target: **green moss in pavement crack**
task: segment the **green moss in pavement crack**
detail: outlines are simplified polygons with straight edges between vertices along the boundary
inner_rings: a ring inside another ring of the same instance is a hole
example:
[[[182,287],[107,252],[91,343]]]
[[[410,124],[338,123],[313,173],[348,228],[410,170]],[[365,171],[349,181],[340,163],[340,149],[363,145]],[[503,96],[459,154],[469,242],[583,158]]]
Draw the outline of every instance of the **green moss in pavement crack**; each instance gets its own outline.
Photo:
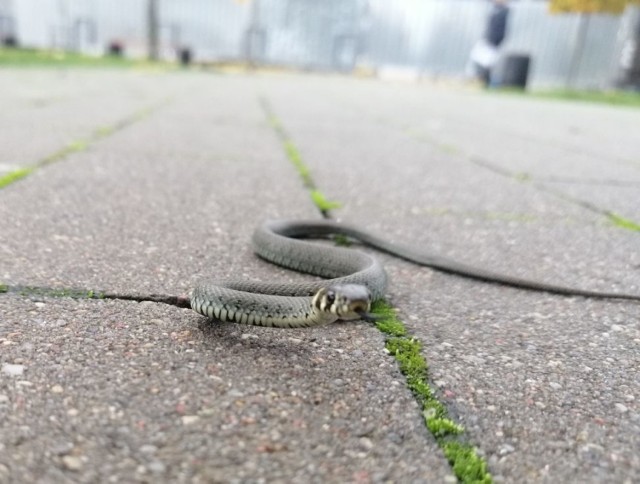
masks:
[[[25,168],[20,168],[12,171],[0,177],[0,188],[2,188],[29,175],[35,169],[32,167],[23,167]]]
[[[324,212],[341,207],[343,205],[339,202],[335,201],[327,200],[323,193],[316,189],[313,189],[310,194],[313,201],[317,208]]]
[[[5,292],[13,292],[25,297],[37,296],[41,297],[62,298],[67,297],[75,299],[89,299],[98,297],[95,292],[91,290],[71,288],[58,288],[29,286],[12,286],[4,285],[0,287],[0,293]]]
[[[488,484],[492,483],[492,479],[487,469],[486,463],[475,451],[472,447],[455,441],[446,441],[442,447],[443,451],[453,468],[454,472],[462,482],[467,483]]]
[[[636,231],[640,231],[640,224],[625,218],[621,217],[621,216],[611,212],[608,212],[607,215],[610,221],[616,226],[630,230]]]
[[[414,338],[408,336],[404,324],[398,319],[394,308],[384,301],[376,301],[371,310],[380,317],[376,324],[379,330],[387,335],[386,349],[398,362],[400,370],[406,378],[407,385],[422,408],[425,424],[436,440],[452,467],[454,473],[461,483],[480,483],[489,484],[493,481],[487,469],[487,465],[484,459],[477,454],[473,446],[461,440],[465,428],[450,419],[446,407],[438,401],[428,382],[428,365],[421,353],[421,343]]]
[[[460,151],[456,146],[449,144],[445,143],[441,143],[440,142],[439,147],[443,152],[450,154],[456,154],[460,153]]]
[[[332,239],[337,246],[346,247],[350,247],[352,244],[351,240],[346,236],[341,234],[336,234],[332,236]]]
[[[425,359],[420,355],[421,343],[414,338],[396,337],[388,340],[386,344],[387,350],[393,355],[399,363],[400,369],[405,376],[410,380],[417,379],[421,381],[426,379],[427,373],[427,365]]]
[[[280,122],[277,117],[276,118],[273,114],[269,114],[268,119],[269,123],[274,130],[280,135],[283,137],[286,137],[286,134],[284,128]]]
[[[532,180],[532,176],[528,173],[524,172],[518,172],[513,174],[513,177],[518,181],[523,182],[527,182]]]
[[[431,432],[436,438],[451,435],[457,435],[462,433],[465,429],[460,425],[455,423],[449,419],[443,418],[428,418],[425,415],[425,421],[427,426]]]
[[[60,160],[64,158],[73,153],[80,152],[84,150],[88,147],[89,142],[85,140],[74,140],[63,148],[47,156],[39,161],[36,165],[39,166],[43,166]]]
[[[379,316],[381,318],[376,323],[377,328],[384,333],[390,336],[398,337],[406,335],[406,329],[402,322],[398,320],[395,311],[393,307],[383,300],[377,300],[372,307],[372,312]]]
[[[260,97],[260,102],[262,106],[269,123],[282,140],[283,148],[287,157],[293,165],[300,176],[305,186],[310,191],[310,196],[314,204],[323,214],[326,217],[332,209],[340,208],[342,205],[339,201],[328,200],[322,192],[316,187],[308,167],[304,161],[298,149],[293,142],[287,136],[284,128],[282,124],[272,111],[266,99]]]
[[[93,134],[94,139],[97,139],[106,137],[114,133],[115,131],[116,130],[114,126],[103,126],[96,129]]]
[[[157,106],[151,106],[140,110],[132,115],[117,122],[109,126],[104,126],[96,129],[88,139],[81,139],[75,140],[64,147],[46,156],[35,163],[29,166],[12,171],[0,177],[0,189],[27,176],[37,169],[47,165],[61,160],[74,153],[77,153],[85,150],[94,142],[109,136],[117,131],[126,127],[135,122],[147,117]]]
[[[297,148],[290,140],[285,140],[284,145],[285,153],[296,169],[301,177],[306,187],[313,188],[314,184],[310,174],[310,171],[303,161],[301,156]]]

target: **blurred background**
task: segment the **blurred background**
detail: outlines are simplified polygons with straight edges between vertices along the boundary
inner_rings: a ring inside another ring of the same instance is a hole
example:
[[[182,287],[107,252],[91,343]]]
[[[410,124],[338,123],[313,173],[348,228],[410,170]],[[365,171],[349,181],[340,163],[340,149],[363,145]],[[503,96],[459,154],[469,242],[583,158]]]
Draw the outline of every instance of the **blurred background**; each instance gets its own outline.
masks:
[[[77,53],[89,56],[120,56],[130,59],[150,59],[203,65],[233,63],[407,78],[466,79],[471,49],[484,32],[492,4],[483,0],[98,0],[0,0],[0,36],[5,47]],[[510,11],[506,38],[502,44],[494,81],[500,84],[500,73],[506,69],[520,69],[518,84],[522,87],[598,90],[616,88],[638,89],[640,85],[640,7],[624,0],[554,0],[550,1],[514,0],[508,3]]]

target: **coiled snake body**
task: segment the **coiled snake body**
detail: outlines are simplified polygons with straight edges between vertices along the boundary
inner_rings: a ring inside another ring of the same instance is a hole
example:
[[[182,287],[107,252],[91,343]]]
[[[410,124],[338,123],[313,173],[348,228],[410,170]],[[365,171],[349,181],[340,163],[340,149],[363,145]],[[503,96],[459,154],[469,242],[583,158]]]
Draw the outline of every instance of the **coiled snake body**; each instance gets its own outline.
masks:
[[[254,232],[253,244],[256,255],[283,267],[331,279],[314,282],[292,283],[241,281],[210,281],[200,284],[192,291],[190,302],[192,309],[203,315],[217,320],[264,326],[283,327],[306,327],[331,323],[339,319],[374,319],[369,313],[371,302],[383,297],[387,286],[387,277],[383,267],[374,257],[357,250],[318,244],[302,240],[301,238],[321,238],[333,235],[341,235],[356,239],[365,244],[416,263],[467,277],[510,286],[571,296],[640,300],[640,295],[591,291],[533,281],[484,270],[441,257],[424,254],[389,242],[352,226],[329,221],[268,221]]]
[[[307,222],[271,221],[264,224],[256,230],[253,236],[254,251],[261,257],[281,266],[331,279],[322,281],[290,284],[273,282],[241,281],[218,281],[206,282],[196,287],[191,296],[191,307],[201,314],[218,320],[266,326],[285,327],[305,327],[330,323],[340,319],[354,319],[367,316],[371,301],[382,297],[386,289],[387,275],[378,260],[362,252],[343,248],[316,244],[296,239],[302,237],[325,237],[332,234],[342,234],[362,240],[368,235],[356,229],[327,221]]]

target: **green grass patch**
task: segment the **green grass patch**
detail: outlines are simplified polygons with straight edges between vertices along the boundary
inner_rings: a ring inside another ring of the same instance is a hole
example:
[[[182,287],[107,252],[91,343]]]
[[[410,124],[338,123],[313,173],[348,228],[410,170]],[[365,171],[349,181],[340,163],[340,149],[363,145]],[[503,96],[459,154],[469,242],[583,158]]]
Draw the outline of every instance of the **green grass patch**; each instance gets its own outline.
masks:
[[[0,283],[0,293],[7,293],[9,289],[9,288],[6,284]]]
[[[72,52],[48,50],[42,50],[22,48],[0,48],[0,67],[6,66],[13,67],[94,67],[125,68],[137,66],[150,65],[150,63],[145,61],[137,61],[115,56],[104,56],[94,57]]]
[[[455,474],[461,483],[480,483],[489,484],[493,481],[487,469],[487,465],[484,459],[477,454],[473,446],[460,440],[465,428],[449,418],[446,407],[438,401],[428,382],[428,365],[421,353],[421,343],[417,340],[408,336],[404,324],[398,319],[394,309],[386,301],[376,301],[371,310],[382,318],[376,323],[379,330],[387,335],[386,349],[398,362],[400,370],[406,378],[407,385],[421,406],[426,427],[432,434],[443,451]]]
[[[537,91],[532,94],[536,96],[544,98],[607,104],[621,106],[626,106],[640,108],[640,93],[629,91],[585,91],[563,90],[551,90],[549,91]]]
[[[609,212],[607,215],[610,221],[615,225],[622,228],[629,230],[636,231],[640,231],[640,224],[628,219],[622,217],[614,213]],[[0,184],[1,187],[1,181]]]
[[[504,88],[487,90],[486,92],[492,94],[501,94],[525,96],[536,99],[559,100],[605,104],[619,106],[624,106],[636,108],[640,108],[640,93],[631,91],[583,91],[563,89],[532,91],[526,91],[515,89]]]
[[[26,167],[24,168],[20,168],[12,171],[0,177],[0,188],[3,188],[8,185],[28,176],[32,172],[34,171],[35,167]]]

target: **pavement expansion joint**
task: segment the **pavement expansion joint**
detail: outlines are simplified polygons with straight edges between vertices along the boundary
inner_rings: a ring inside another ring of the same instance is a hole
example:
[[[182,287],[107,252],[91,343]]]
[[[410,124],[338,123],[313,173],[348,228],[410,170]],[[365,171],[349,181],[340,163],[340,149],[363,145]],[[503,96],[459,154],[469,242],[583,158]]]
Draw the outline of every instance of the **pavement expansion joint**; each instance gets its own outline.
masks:
[[[540,191],[548,193],[564,201],[577,205],[590,211],[606,217],[613,225],[627,230],[640,231],[640,224],[628,219],[605,208],[600,207],[595,204],[567,194],[559,190],[544,184],[546,180],[534,179],[530,174],[524,173],[513,173],[486,160],[475,157],[468,157],[467,159],[478,166],[482,167],[507,178],[521,182],[531,182],[531,186]],[[624,185],[636,185],[638,182],[629,182]],[[604,183],[597,183],[601,185]]]
[[[86,139],[77,139],[69,143],[65,146],[45,156],[32,164],[12,170],[0,177],[0,189],[20,180],[25,178],[37,170],[46,166],[63,160],[75,153],[83,152],[95,143],[110,136],[147,117],[153,112],[171,101],[171,99],[165,99],[158,103],[142,108],[110,125],[98,127]]]
[[[613,225],[627,230],[640,231],[640,223],[623,217],[607,209],[555,190],[550,189],[542,184],[546,182],[582,184],[591,184],[603,186],[609,185],[614,186],[639,186],[640,182],[634,181],[608,180],[599,180],[583,181],[579,179],[548,179],[533,177],[530,173],[522,172],[513,172],[503,167],[475,155],[467,153],[455,146],[445,143],[422,131],[407,126],[399,129],[405,135],[420,142],[429,144],[448,154],[456,154],[476,165],[506,178],[520,182],[530,182],[534,188],[548,193],[567,202],[575,204],[595,213],[605,216]],[[358,111],[366,114],[380,124],[398,129],[400,126],[385,118],[377,116],[363,109],[352,107]]]
[[[183,308],[191,308],[189,297],[185,295],[174,296],[170,295],[154,294],[124,293],[107,292],[76,288],[17,285],[0,284],[0,294],[17,294],[26,297],[42,297],[61,298],[84,299],[104,299],[125,300],[139,302],[153,302],[165,304]]]
[[[339,208],[343,205],[341,202],[330,200],[320,191],[314,181],[308,166],[304,161],[298,149],[287,132],[279,119],[275,114],[271,105],[265,96],[259,97],[259,103],[269,123],[274,130],[281,142],[286,156],[293,165],[301,178],[305,187],[309,192],[310,198],[323,217],[327,219],[331,218],[331,210]]]

